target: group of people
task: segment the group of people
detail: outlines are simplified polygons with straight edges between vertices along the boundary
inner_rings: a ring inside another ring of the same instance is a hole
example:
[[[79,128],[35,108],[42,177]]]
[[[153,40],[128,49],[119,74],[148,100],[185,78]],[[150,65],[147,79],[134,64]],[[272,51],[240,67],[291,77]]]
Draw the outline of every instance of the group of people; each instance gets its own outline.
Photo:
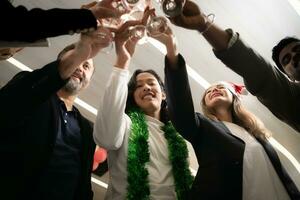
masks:
[[[101,18],[120,17],[121,13],[111,6],[112,0],[104,0],[98,3],[92,3],[79,10],[51,10],[63,15],[69,12],[79,12],[77,23],[82,22],[83,29],[79,41],[66,47],[58,56],[57,60],[33,72],[20,72],[0,90],[0,102],[2,106],[0,115],[1,129],[0,151],[2,160],[0,173],[1,177],[1,195],[9,199],[27,198],[32,199],[92,199],[91,174],[95,145],[105,148],[108,154],[109,183],[105,199],[244,199],[300,199],[300,192],[280,161],[276,152],[268,140],[271,134],[260,120],[243,106],[241,100],[241,87],[232,83],[221,81],[213,84],[204,92],[201,103],[203,113],[195,112],[184,58],[178,51],[175,35],[169,26],[162,34],[149,35],[166,46],[165,67],[165,82],[151,69],[138,69],[129,77],[130,62],[139,38],[130,36],[127,30],[144,22],[155,10],[146,7],[143,19],[123,24],[114,34],[97,23]],[[171,23],[182,28],[198,31],[211,45],[216,56],[228,67],[243,77],[247,89],[261,101],[272,113],[298,131],[300,130],[300,120],[297,115],[300,108],[296,100],[300,98],[299,70],[300,62],[300,41],[296,38],[284,38],[273,50],[273,58],[277,67],[272,65],[244,42],[236,31],[229,29],[225,30],[212,23],[194,2],[186,0],[181,14],[170,18]],[[116,60],[113,67],[102,98],[99,103],[97,118],[93,125],[87,120],[74,105],[74,101],[80,91],[86,88],[91,80],[95,69],[92,59],[101,49],[105,47],[114,39],[116,50]],[[69,33],[78,28],[73,19],[69,19],[75,26],[66,28],[70,23],[62,22],[63,30],[54,32],[51,28],[41,34],[38,29],[34,34],[24,38],[8,34],[0,36],[8,40],[22,40],[33,41],[37,39]],[[199,166],[196,176],[194,178],[189,170],[188,151],[185,140],[189,141],[194,149]],[[108,31],[106,36],[99,35],[104,30]],[[84,14],[91,22],[86,24]],[[37,13],[50,12],[37,9]],[[11,9],[16,9],[7,2]],[[24,8],[19,8],[25,14]]]

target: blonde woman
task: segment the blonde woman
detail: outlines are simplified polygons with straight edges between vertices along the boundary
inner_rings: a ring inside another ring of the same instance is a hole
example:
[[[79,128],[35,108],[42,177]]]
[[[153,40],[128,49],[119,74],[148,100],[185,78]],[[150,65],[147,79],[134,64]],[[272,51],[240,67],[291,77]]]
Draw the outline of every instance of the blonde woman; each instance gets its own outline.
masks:
[[[187,140],[191,143],[195,151],[199,165],[199,168],[189,195],[189,199],[226,199],[261,200],[270,199],[274,200],[295,199],[299,199],[300,197],[298,189],[285,171],[275,151],[268,141],[269,133],[261,121],[242,106],[240,97],[241,87],[227,82],[220,82],[212,85],[205,91],[202,101],[203,114],[195,112],[194,108],[184,59],[181,55],[177,53],[175,40],[171,30],[156,38],[166,46],[167,54],[165,61],[165,78],[168,108],[171,120],[178,132]]]

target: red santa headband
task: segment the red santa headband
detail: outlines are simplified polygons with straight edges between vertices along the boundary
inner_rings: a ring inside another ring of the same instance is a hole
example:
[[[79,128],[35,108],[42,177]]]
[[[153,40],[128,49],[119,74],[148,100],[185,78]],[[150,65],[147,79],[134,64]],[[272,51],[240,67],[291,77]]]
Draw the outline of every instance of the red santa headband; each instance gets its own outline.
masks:
[[[230,82],[226,81],[222,81],[218,82],[215,84],[214,85],[222,84],[223,85],[233,93],[238,96],[241,95],[247,95],[248,93],[248,92],[245,86],[243,85]]]

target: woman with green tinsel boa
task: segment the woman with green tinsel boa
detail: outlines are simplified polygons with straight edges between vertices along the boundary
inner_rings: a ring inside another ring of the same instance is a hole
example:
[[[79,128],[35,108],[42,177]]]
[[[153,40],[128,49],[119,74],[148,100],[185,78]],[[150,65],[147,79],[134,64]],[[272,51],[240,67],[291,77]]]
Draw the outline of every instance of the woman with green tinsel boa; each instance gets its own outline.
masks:
[[[186,194],[192,183],[193,178],[190,172],[188,162],[188,152],[186,144],[184,140],[176,131],[168,120],[168,116],[166,106],[166,97],[164,89],[164,85],[159,76],[152,70],[135,70],[128,84],[129,73],[128,67],[138,39],[134,37],[128,38],[126,24],[122,29],[126,31],[116,33],[115,42],[116,46],[117,60],[113,69],[102,100],[99,107],[97,119],[95,124],[94,137],[97,144],[108,150],[109,180],[108,190],[106,194],[106,199],[135,199],[139,200],[148,199],[162,199],[166,200],[181,199],[186,199]],[[152,11],[146,10],[146,12],[154,12]]]

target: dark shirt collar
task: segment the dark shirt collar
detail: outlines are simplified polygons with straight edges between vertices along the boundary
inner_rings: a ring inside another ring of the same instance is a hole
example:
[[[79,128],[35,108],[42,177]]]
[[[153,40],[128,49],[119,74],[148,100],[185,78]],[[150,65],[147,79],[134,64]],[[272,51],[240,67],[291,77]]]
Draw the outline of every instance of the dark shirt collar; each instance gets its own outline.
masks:
[[[66,112],[70,112],[74,113],[75,117],[78,117],[79,113],[79,111],[73,104],[72,109],[72,111],[67,111],[66,105],[65,105],[64,101],[61,100],[57,94],[55,95],[56,97],[56,102],[59,106],[60,104],[60,109],[62,109],[62,111]]]

